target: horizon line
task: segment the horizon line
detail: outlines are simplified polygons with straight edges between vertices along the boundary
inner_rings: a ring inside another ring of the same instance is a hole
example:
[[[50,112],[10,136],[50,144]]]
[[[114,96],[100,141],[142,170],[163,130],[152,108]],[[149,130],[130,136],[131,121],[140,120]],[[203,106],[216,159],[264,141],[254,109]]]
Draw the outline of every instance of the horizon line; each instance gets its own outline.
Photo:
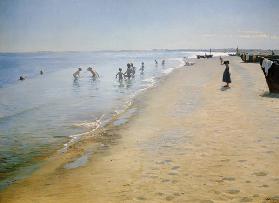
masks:
[[[224,50],[222,51],[236,50],[236,48],[235,48],[229,47],[231,48],[186,48],[170,49],[164,48],[144,49],[125,49],[113,50],[108,49],[98,50],[66,50],[62,51],[56,50],[58,51],[52,50],[47,50],[29,51],[0,51],[1,54],[5,54],[22,53],[56,53],[75,52],[121,52],[125,51],[129,52],[146,51],[209,51]],[[254,48],[237,48],[240,50],[252,50],[271,51],[279,51],[279,49],[274,49]]]

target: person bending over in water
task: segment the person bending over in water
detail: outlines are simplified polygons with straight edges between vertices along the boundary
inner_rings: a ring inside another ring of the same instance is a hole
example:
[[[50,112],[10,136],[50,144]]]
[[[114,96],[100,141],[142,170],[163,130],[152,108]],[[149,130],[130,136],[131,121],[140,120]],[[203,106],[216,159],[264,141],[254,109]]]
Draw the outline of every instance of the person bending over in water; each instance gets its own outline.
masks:
[[[231,80],[229,68],[229,61],[224,61],[224,63],[226,67],[223,74],[223,82],[224,82],[227,84],[223,87],[229,88],[229,83],[231,83]]]
[[[82,70],[83,69],[79,68],[78,69],[73,75],[74,78],[76,79],[80,77],[80,73]]]
[[[91,71],[92,76],[94,79],[99,78],[99,75],[96,70],[95,70],[90,67],[87,69],[90,73]]]
[[[122,72],[122,68],[119,68],[119,72],[116,74],[116,78],[120,79],[118,80],[121,81],[122,81],[124,76],[124,73]]]

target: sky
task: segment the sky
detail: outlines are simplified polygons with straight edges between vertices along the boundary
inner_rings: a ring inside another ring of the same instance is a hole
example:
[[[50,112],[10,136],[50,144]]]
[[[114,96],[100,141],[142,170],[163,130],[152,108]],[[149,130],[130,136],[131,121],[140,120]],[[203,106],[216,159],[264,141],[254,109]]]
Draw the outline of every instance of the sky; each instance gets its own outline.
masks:
[[[137,50],[160,49],[190,49],[213,48],[248,48],[279,49],[279,0],[273,0],[147,0],[0,0],[0,52],[22,52],[45,51],[83,51],[106,50]]]

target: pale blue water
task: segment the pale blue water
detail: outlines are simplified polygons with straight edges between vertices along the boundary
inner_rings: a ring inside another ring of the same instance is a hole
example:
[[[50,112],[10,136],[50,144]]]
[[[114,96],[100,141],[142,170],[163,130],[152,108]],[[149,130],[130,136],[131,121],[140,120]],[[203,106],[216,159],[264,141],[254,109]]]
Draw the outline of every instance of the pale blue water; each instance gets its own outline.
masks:
[[[0,54],[0,182],[0,186],[10,180],[27,167],[32,167],[40,159],[59,149],[63,148],[69,141],[73,140],[73,136],[95,128],[95,121],[99,119],[101,123],[108,121],[117,112],[123,110],[136,94],[142,90],[152,86],[162,77],[181,64],[181,60],[183,56],[193,57],[200,52],[168,51],[137,51],[130,52],[121,51],[117,52],[78,52],[56,53],[38,53]],[[124,81],[120,83],[114,78],[120,66],[126,71],[126,63],[131,62],[139,69],[142,60],[145,64],[144,75],[137,71],[134,79]],[[101,78],[96,81],[92,80],[89,73],[86,69],[94,64]],[[81,78],[74,80],[72,74],[78,67],[82,67]],[[28,76],[25,81],[17,81],[20,75]],[[162,58],[166,60],[166,64],[162,67],[161,62]],[[159,65],[155,66],[154,59],[159,60]],[[42,76],[38,73],[41,69],[45,72]]]

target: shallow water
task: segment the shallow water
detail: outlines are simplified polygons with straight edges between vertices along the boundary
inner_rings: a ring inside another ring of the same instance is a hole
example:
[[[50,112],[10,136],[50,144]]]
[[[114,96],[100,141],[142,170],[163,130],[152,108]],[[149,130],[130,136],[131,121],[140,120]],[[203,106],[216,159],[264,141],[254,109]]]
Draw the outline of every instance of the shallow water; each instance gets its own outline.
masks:
[[[0,54],[0,68],[1,72],[0,79],[0,180],[2,186],[10,178],[15,176],[25,168],[31,166],[57,150],[65,147],[86,132],[104,125],[111,120],[112,116],[122,112],[131,104],[133,98],[140,92],[156,84],[159,79],[181,65],[182,57],[186,56],[191,58],[200,52],[168,51],[147,51],[129,52],[121,51],[119,52],[84,52],[48,53]],[[125,71],[127,62],[132,62],[139,69],[142,60],[145,64],[145,70],[143,74],[136,72],[135,78],[120,83],[114,78],[119,66]],[[94,65],[100,76],[100,80],[93,80],[86,68]],[[82,67],[81,78],[74,80],[72,74],[78,67]],[[25,81],[17,81],[20,75],[28,76]],[[162,59],[166,59],[166,65],[161,65]],[[38,74],[41,69],[45,72],[42,76]],[[159,61],[158,65],[154,65],[154,59]],[[126,122],[124,117],[120,123],[116,125]]]

